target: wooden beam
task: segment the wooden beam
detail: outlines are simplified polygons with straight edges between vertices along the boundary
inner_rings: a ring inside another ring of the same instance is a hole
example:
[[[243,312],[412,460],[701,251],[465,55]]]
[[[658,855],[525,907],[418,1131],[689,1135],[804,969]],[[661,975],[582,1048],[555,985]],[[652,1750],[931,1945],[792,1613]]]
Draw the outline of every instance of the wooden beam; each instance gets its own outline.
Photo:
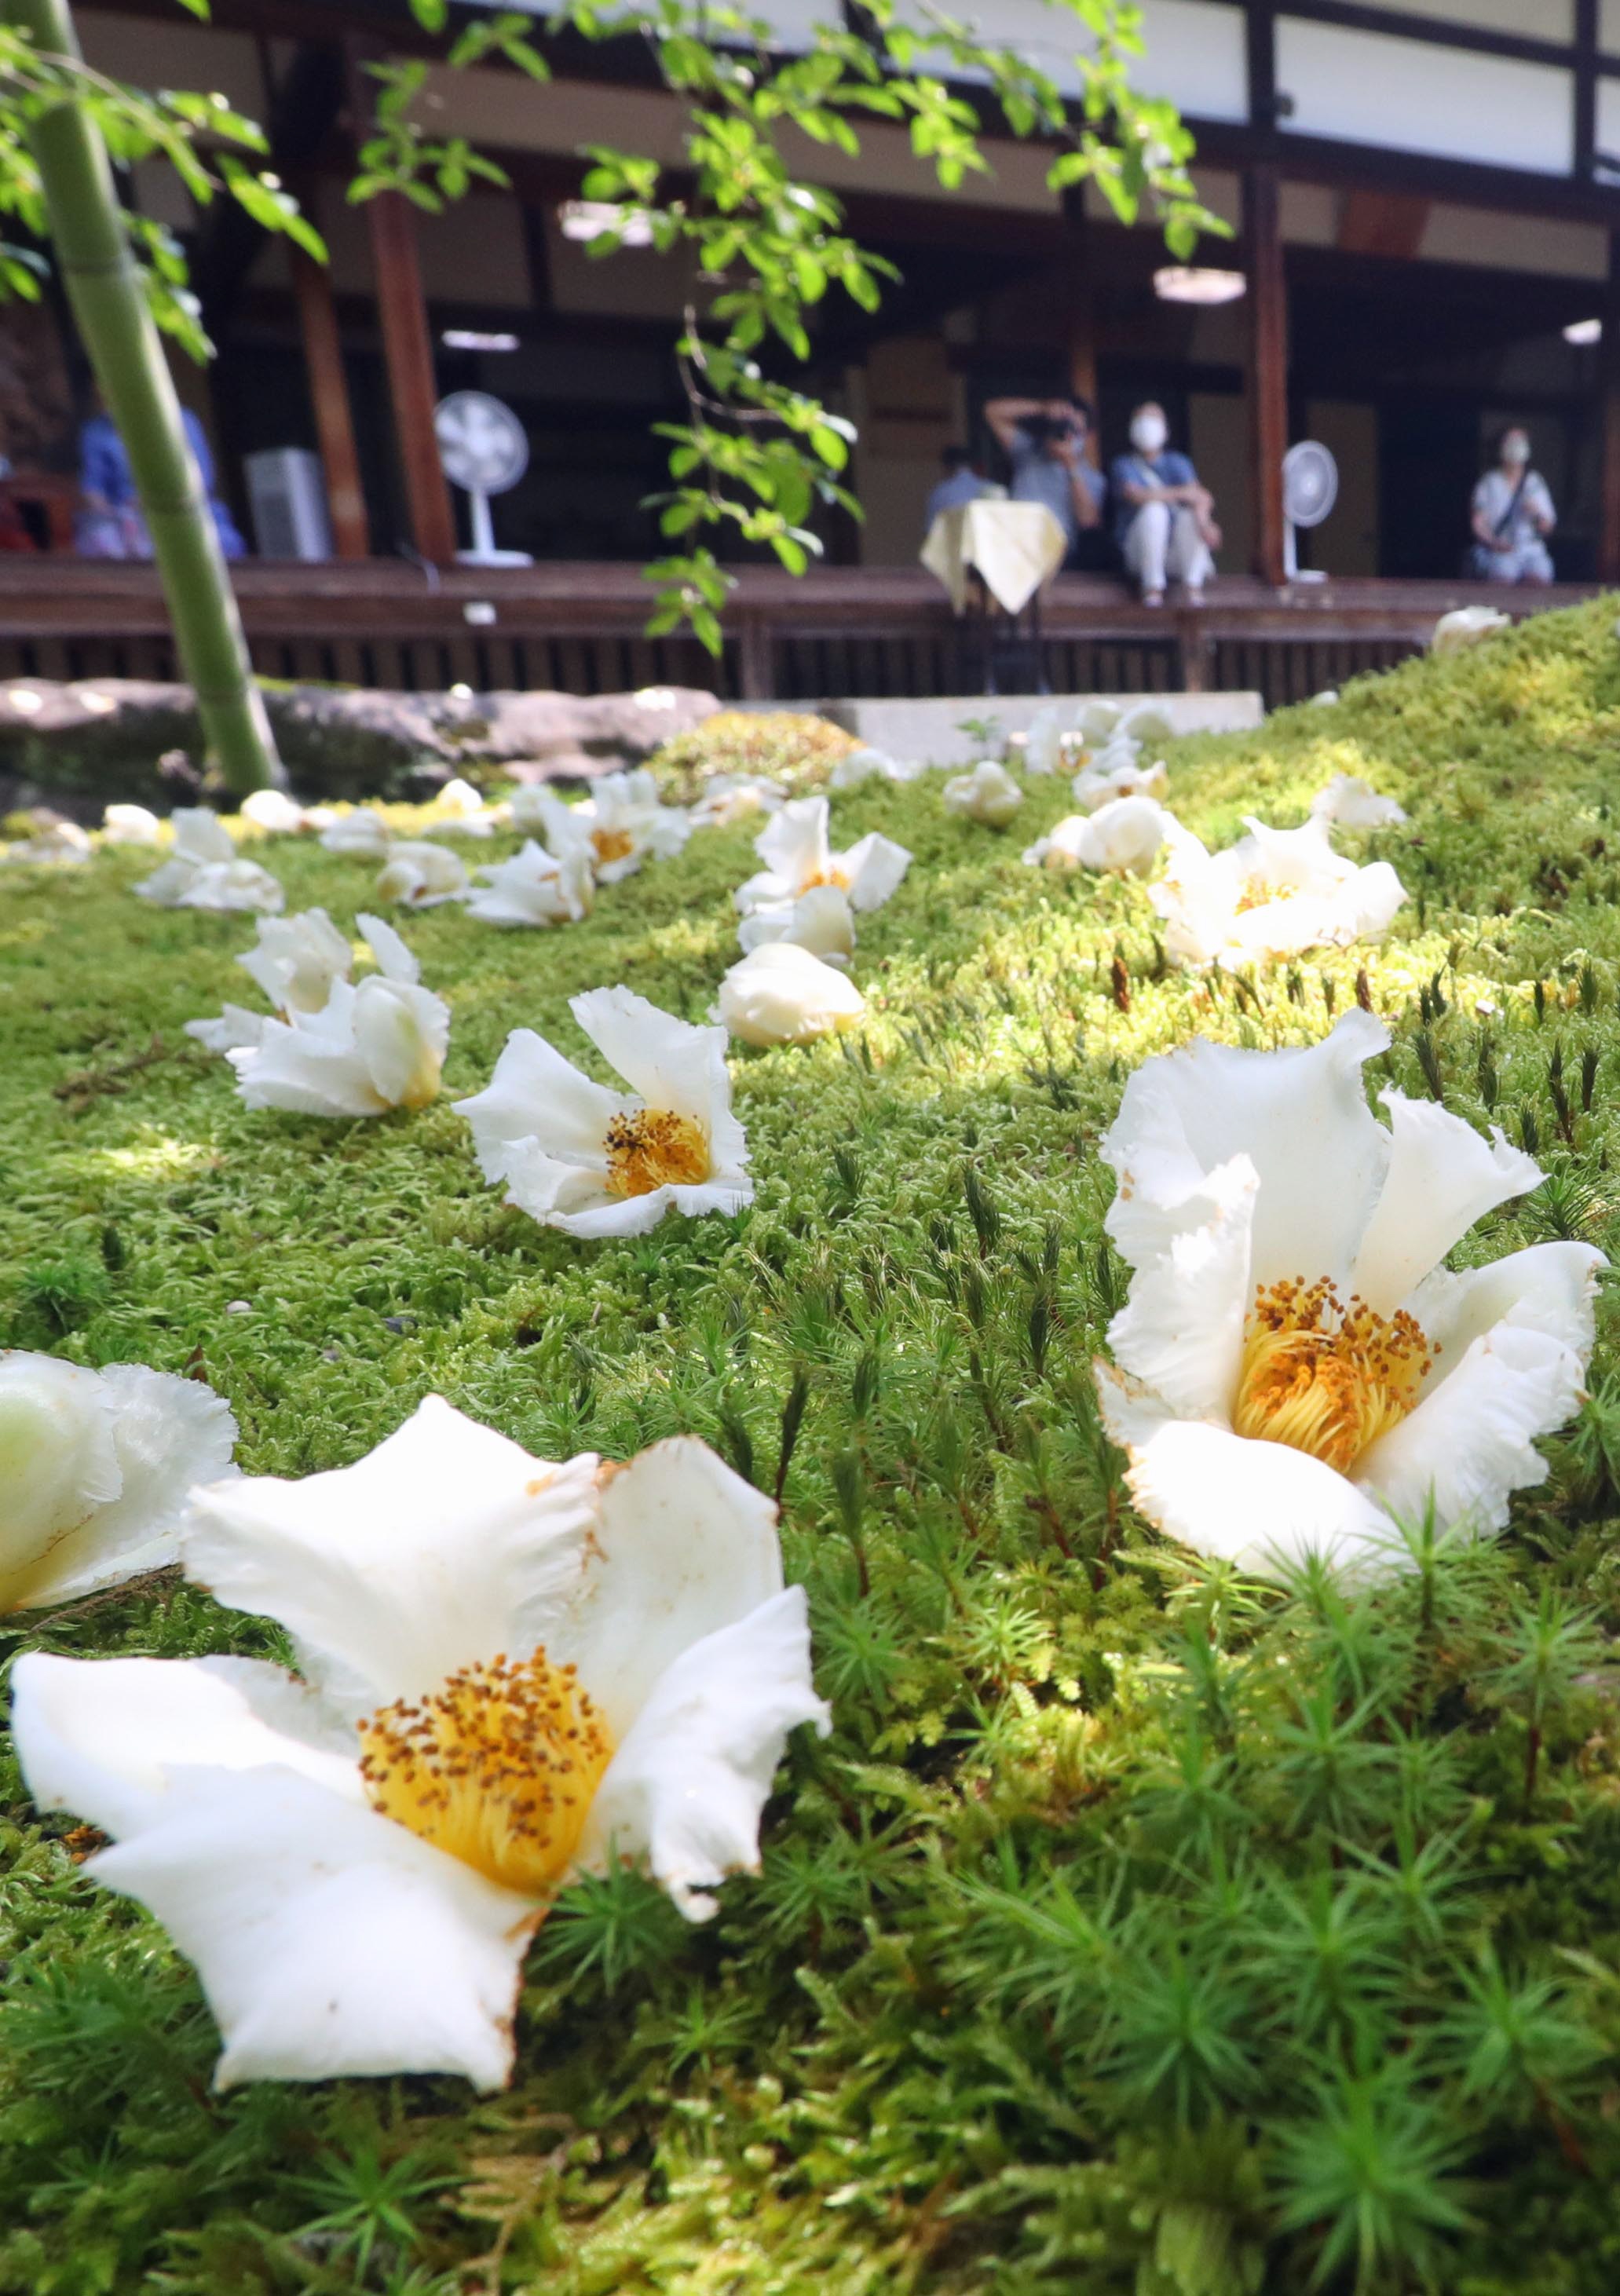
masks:
[[[370,537],[350,402],[330,275],[325,266],[295,246],[291,250],[291,265],[304,356],[324,472],[336,556],[341,560],[364,560],[370,555]]]
[[[1277,169],[1262,163],[1247,169],[1244,180],[1244,225],[1248,276],[1249,340],[1246,384],[1250,422],[1250,487],[1254,512],[1253,571],[1262,580],[1279,586],[1284,579],[1284,533],[1281,463],[1287,446],[1287,326],[1286,283],[1279,224],[1279,188]]]
[[[1420,195],[1381,192],[1354,187],[1345,196],[1337,234],[1338,250],[1352,254],[1408,260],[1417,258],[1429,221],[1432,202]]]
[[[366,202],[389,390],[415,548],[422,558],[437,565],[452,563],[456,547],[449,491],[442,472],[432,423],[436,389],[431,335],[419,264],[415,209],[401,193],[385,192]]]
[[[1620,582],[1620,231],[1610,230],[1608,275],[1603,314],[1603,331],[1598,358],[1602,449],[1600,513],[1598,559],[1599,578],[1610,583]]]

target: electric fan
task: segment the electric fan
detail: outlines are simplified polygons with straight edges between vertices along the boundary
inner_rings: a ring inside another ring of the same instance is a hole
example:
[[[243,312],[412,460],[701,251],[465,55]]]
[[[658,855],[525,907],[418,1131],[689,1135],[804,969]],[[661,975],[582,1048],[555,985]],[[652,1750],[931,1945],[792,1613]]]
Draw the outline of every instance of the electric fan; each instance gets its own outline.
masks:
[[[533,563],[530,554],[495,547],[489,498],[515,487],[528,467],[529,447],[521,422],[510,408],[490,394],[468,389],[449,394],[436,406],[433,420],[435,435],[445,477],[468,493],[472,547],[456,552],[457,562],[484,567],[524,566]]]
[[[1301,570],[1298,565],[1296,538],[1298,529],[1314,528],[1325,521],[1333,509],[1339,488],[1336,461],[1328,449],[1318,441],[1303,440],[1291,447],[1283,458],[1284,576],[1289,581],[1325,581],[1326,573],[1316,570]]]

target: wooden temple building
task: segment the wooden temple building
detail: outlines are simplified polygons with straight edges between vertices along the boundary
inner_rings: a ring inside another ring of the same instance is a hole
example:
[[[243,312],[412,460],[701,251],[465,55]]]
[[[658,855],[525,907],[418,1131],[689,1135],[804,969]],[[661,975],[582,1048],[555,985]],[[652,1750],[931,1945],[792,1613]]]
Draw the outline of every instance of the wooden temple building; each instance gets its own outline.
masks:
[[[77,11],[91,62],[138,85],[218,90],[267,127],[274,167],[310,208],[332,250],[323,268],[220,204],[200,215],[166,169],[136,168],[127,196],[185,236],[218,361],[177,371],[214,445],[222,489],[251,541],[245,458],[290,447],[318,455],[333,553],[324,563],[253,554],[236,570],[251,642],[263,673],[397,685],[605,688],[690,681],[753,697],[961,692],[972,686],[959,627],[917,555],[925,500],[948,443],[987,447],[986,400],[1078,388],[1098,403],[1103,454],[1118,451],[1132,404],[1155,396],[1217,496],[1226,543],[1205,607],[1151,613],[1106,578],[1061,576],[1046,610],[1054,683],[1066,689],[1261,685],[1271,701],[1309,693],[1411,651],[1445,606],[1483,596],[1525,611],[1620,578],[1620,0],[1144,0],[1143,88],[1173,97],[1197,135],[1199,189],[1236,236],[1203,242],[1197,260],[1242,272],[1242,295],[1216,306],[1164,299],[1160,234],[1116,225],[1098,199],[1049,193],[1044,152],[984,125],[993,173],[947,195],[886,123],[865,127],[859,161],[806,146],[805,172],[845,200],[851,229],[903,275],[872,316],[835,295],[816,317],[811,382],[859,426],[854,477],[868,518],[826,528],[825,561],[798,582],[764,563],[742,566],[719,668],[692,644],[643,636],[662,453],[652,426],[681,412],[670,349],[689,282],[678,263],[634,248],[597,262],[572,234],[588,144],[604,143],[680,163],[680,116],[640,43],[553,42],[548,86],[501,66],[429,71],[423,117],[435,132],[465,133],[510,176],[433,217],[396,197],[347,202],[366,57],[437,53],[400,0],[216,0],[207,26],[169,0],[99,0]],[[173,659],[151,569],[72,555],[73,475],[86,383],[60,299],[0,310],[0,453],[35,550],[0,555],[0,676],[165,675]],[[1469,495],[1496,430],[1523,422],[1559,509],[1554,590],[1493,592],[1463,578]],[[479,571],[453,563],[465,510],[441,477],[430,419],[437,398],[463,386],[491,390],[517,412],[530,443],[527,476],[495,505],[499,542],[533,554],[531,568]],[[1285,581],[1280,460],[1292,439],[1328,444],[1341,473],[1336,508],[1301,546],[1325,581]],[[983,31],[1063,63],[1078,20],[1040,0],[979,0]],[[754,0],[792,49],[839,0]]]

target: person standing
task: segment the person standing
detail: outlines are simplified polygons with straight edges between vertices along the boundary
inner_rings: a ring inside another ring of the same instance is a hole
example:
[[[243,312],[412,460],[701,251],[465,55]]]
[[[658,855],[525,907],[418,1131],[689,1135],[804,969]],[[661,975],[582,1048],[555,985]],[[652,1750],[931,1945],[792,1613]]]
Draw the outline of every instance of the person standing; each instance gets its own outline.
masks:
[[[1091,427],[1091,410],[1084,401],[1072,398],[1035,399],[1004,397],[986,403],[984,417],[1011,464],[1010,499],[1040,504],[1049,510],[1065,537],[1065,565],[1095,565],[1095,544],[1102,537],[1106,481],[1085,456]]]
[[[1167,575],[1181,580],[1189,603],[1201,603],[1205,585],[1213,570],[1213,554],[1222,539],[1213,516],[1213,497],[1198,480],[1194,464],[1186,455],[1168,447],[1168,426],[1162,406],[1147,401],[1136,408],[1129,429],[1132,452],[1114,458],[1108,481],[1114,505],[1115,532],[1127,568],[1139,582],[1144,605],[1163,605]]]
[[[1496,465],[1481,476],[1472,496],[1473,570],[1477,578],[1504,584],[1548,584],[1555,578],[1555,570],[1545,539],[1557,523],[1549,488],[1530,464],[1530,441],[1524,429],[1513,424],[1502,432],[1498,443]]]
[[[931,490],[925,508],[924,532],[931,529],[935,518],[946,510],[963,506],[987,493],[987,486],[976,468],[972,448],[953,443],[942,451],[942,475]]]

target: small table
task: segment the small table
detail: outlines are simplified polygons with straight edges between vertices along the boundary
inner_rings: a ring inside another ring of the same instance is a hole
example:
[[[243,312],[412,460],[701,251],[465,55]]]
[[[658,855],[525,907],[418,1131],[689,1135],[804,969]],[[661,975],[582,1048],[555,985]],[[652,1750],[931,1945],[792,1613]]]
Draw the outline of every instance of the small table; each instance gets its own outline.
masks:
[[[972,612],[978,626],[984,693],[998,693],[1000,675],[1026,665],[1033,668],[1036,691],[1047,692],[1040,621],[1040,590],[1063,562],[1067,545],[1062,527],[1045,504],[984,498],[941,512],[933,521],[920,554],[922,562],[946,587],[958,615]]]

